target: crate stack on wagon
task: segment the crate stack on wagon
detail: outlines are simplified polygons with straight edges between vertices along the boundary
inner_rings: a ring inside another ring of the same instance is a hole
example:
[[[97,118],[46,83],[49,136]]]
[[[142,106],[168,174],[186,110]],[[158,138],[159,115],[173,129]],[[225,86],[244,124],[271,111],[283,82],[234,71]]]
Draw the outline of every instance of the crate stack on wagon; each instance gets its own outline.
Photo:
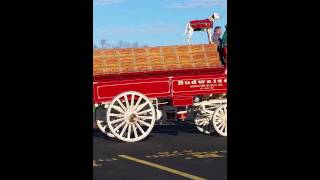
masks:
[[[115,49],[94,49],[93,56],[93,75],[105,75],[127,73],[162,71],[184,70],[191,69],[213,68],[221,65],[218,52],[216,51],[217,47],[215,44],[201,44],[197,45],[189,45],[167,46],[154,47]]]

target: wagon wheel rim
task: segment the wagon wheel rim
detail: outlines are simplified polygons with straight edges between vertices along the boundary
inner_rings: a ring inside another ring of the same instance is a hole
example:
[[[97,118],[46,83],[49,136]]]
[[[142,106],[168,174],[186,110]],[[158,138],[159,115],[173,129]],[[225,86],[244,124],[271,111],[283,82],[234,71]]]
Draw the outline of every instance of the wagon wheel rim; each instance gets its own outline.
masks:
[[[196,126],[199,131],[203,133],[208,135],[213,133],[214,131],[214,129],[211,123],[210,122],[210,118],[205,116],[203,116],[200,114],[198,114],[194,120]]]
[[[96,123],[100,131],[101,132],[109,137],[113,138],[115,137],[110,131],[108,128],[107,123],[105,121],[101,120],[96,120]]]
[[[101,120],[96,120],[96,123],[100,131],[104,134],[106,134],[107,130],[107,123],[105,121]]]
[[[127,142],[134,142],[139,141],[147,137],[150,133],[155,123],[156,118],[156,114],[155,109],[152,103],[146,96],[142,94],[137,92],[129,91],[130,92],[125,92],[118,95],[113,99],[109,106],[107,113],[107,119],[106,117],[108,127],[113,135],[120,140]]]
[[[104,115],[105,111],[104,107],[103,110],[100,106],[100,108],[96,108],[95,117],[96,124],[101,133],[108,136],[108,137],[115,138],[115,137],[110,131],[108,128],[105,118],[105,113]],[[101,114],[102,113],[104,114]]]
[[[215,111],[213,115],[212,120],[214,128],[219,135],[223,136],[227,136],[227,104],[226,104],[219,106]]]

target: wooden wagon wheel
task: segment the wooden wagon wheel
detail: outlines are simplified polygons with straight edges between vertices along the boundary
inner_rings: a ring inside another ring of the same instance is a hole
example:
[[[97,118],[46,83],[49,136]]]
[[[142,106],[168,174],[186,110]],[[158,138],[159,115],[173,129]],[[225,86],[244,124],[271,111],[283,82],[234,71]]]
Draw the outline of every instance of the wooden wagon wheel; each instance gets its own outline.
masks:
[[[108,127],[113,135],[119,139],[126,142],[134,142],[139,141],[143,139],[149,135],[151,131],[154,126],[156,118],[156,112],[154,107],[151,101],[144,95],[140,93],[132,91],[128,91],[130,92],[125,92],[120,94],[115,97],[109,105],[107,112],[107,119],[106,119]]]
[[[223,136],[227,136],[227,104],[222,104],[224,105],[219,106],[215,111],[213,115],[212,121],[213,123],[214,128],[219,135]]]
[[[101,120],[96,120],[96,123],[98,127],[101,132],[109,137],[113,138],[116,137],[112,134],[108,128],[107,123],[105,121]]]
[[[213,133],[214,132],[214,128],[212,124],[210,122],[210,117],[206,116],[207,115],[203,115],[199,113],[198,113],[195,118],[194,121],[196,126],[199,131],[205,134],[209,134],[208,135]]]
[[[198,130],[203,133],[208,135],[213,134],[215,130],[212,123],[211,124],[211,120],[215,111],[221,104],[217,104],[214,103],[210,104],[204,104],[200,106],[194,119],[194,122]]]
[[[106,110],[101,108],[96,108],[95,116],[96,120],[95,120],[98,127],[101,133],[102,133],[108,136],[108,137],[115,138],[115,137],[110,131],[108,128],[106,121],[105,117],[106,119],[105,113],[106,115]]]

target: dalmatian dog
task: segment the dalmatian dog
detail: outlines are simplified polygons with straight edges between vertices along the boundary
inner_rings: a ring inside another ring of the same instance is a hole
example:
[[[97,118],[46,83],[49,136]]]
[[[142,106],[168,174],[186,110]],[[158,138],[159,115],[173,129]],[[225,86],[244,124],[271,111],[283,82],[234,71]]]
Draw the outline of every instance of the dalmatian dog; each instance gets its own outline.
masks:
[[[210,45],[211,44],[213,44],[213,42],[211,38],[213,31],[213,25],[215,21],[221,19],[222,17],[217,13],[213,13],[208,19],[198,20],[193,20],[188,22],[186,26],[185,33],[186,36],[187,34],[187,40],[190,46],[191,42],[191,39],[194,31],[203,31],[207,32],[208,37]]]

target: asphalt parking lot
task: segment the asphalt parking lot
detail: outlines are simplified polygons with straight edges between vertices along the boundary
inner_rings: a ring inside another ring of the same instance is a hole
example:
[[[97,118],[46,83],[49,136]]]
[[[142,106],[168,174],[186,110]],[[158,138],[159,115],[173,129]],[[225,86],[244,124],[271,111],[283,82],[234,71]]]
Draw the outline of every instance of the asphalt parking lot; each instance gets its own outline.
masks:
[[[197,131],[196,127],[190,126],[180,126],[156,126],[150,135],[145,139],[139,142],[133,143],[129,143],[121,142],[102,136],[97,129],[94,130],[93,137],[93,180],[113,180],[122,179],[120,180],[133,179],[171,180],[188,179],[206,179],[223,180],[227,179],[227,138],[214,135],[205,135]]]

